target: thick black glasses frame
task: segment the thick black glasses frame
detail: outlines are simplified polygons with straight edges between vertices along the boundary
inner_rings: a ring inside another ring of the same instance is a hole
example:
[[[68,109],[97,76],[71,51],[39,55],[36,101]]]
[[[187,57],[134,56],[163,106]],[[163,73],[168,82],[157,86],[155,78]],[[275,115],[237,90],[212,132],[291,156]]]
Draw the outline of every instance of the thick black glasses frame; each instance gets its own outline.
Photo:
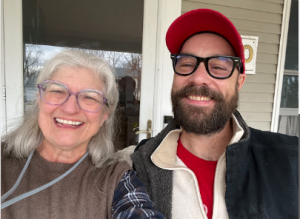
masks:
[[[225,56],[216,56],[206,57],[204,58],[189,54],[171,54],[170,56],[172,60],[174,72],[179,75],[183,76],[187,76],[192,74],[195,72],[202,61],[204,62],[207,73],[212,77],[218,79],[226,79],[232,76],[233,73],[236,66],[239,66],[239,72],[241,68],[242,70],[241,65],[242,63],[240,58],[239,57]],[[211,74],[208,67],[208,61],[213,58],[219,58],[217,57],[222,57],[231,59],[233,62],[233,67],[231,73],[226,77],[217,77]],[[187,74],[182,74],[177,72],[176,69],[176,62],[177,56],[190,56],[196,58],[197,62],[194,69],[191,73]]]

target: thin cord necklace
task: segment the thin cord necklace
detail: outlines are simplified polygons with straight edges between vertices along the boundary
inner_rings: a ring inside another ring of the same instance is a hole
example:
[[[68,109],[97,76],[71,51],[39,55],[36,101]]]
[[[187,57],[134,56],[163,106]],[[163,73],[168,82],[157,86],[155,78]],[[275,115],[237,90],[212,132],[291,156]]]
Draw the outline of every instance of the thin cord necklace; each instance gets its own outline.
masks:
[[[48,183],[35,189],[28,192],[22,194],[3,203],[6,199],[8,197],[15,191],[24,175],[25,172],[32,158],[34,151],[33,149],[30,154],[23,169],[18,178],[16,182],[12,188],[7,192],[3,195],[1,197],[1,209],[3,209],[21,200],[39,192],[49,187],[62,179],[70,173],[87,157],[88,153],[87,151],[84,156],[73,165],[70,169],[60,176]]]

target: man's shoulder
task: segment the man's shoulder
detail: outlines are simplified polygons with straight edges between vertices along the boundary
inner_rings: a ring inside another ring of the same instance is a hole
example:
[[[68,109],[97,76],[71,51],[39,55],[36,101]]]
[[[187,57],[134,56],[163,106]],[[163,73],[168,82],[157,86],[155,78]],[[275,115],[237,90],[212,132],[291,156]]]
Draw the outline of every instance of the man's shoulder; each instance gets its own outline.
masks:
[[[143,146],[150,140],[154,138],[147,138],[149,139],[144,139],[139,142],[134,151],[135,153],[137,151]]]
[[[137,160],[141,160],[139,161],[144,162],[147,160],[149,160],[152,154],[159,145],[156,138],[154,137],[150,138],[141,140],[134,150],[130,157],[134,164]]]
[[[267,147],[270,146],[278,148],[284,148],[298,151],[298,137],[294,136],[284,135],[286,134],[276,133],[267,131],[257,130],[259,129],[250,128],[251,134],[251,141],[256,145]]]

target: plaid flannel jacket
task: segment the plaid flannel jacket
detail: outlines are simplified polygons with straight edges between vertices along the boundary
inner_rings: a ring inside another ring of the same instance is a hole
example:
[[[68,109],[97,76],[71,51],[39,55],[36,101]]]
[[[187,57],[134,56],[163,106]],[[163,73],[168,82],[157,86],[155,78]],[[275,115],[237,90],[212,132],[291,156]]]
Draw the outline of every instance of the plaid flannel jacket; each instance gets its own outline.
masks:
[[[143,219],[141,218],[161,219],[166,218],[158,211],[153,209],[153,203],[150,199],[148,195],[145,187],[142,183],[138,178],[134,170],[128,170],[124,175],[120,181],[115,191],[113,199],[112,208],[112,219],[127,219],[136,218]]]

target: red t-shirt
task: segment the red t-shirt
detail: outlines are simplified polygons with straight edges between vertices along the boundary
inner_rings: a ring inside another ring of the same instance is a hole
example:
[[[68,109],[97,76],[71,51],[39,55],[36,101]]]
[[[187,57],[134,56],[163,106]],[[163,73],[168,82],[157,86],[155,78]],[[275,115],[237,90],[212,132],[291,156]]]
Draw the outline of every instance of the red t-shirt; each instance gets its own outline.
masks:
[[[204,209],[207,215],[208,219],[212,219],[213,205],[213,194],[214,180],[215,172],[217,164],[217,161],[207,161],[200,158],[194,155],[187,150],[182,144],[179,137],[178,141],[177,154],[177,155],[183,162],[187,167],[193,171],[197,178],[201,196],[204,207]]]

